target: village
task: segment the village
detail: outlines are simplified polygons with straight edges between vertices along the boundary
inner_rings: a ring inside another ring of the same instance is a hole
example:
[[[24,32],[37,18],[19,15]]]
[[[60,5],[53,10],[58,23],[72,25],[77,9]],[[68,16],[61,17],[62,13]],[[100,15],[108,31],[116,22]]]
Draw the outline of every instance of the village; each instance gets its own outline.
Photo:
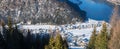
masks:
[[[67,39],[67,41],[70,49],[71,48],[85,48],[86,47],[88,43],[93,30],[96,25],[97,34],[98,33],[99,33],[102,27],[102,24],[105,23],[107,24],[107,27],[112,27],[110,25],[110,24],[104,21],[98,21],[90,19],[86,22],[82,23],[78,22],[74,24],[59,25],[54,25],[40,24],[32,25],[29,23],[28,22],[29,25],[20,25],[19,23],[18,28],[23,30],[26,31],[29,29],[32,33],[33,34],[43,34],[53,32],[59,31],[62,37],[66,39]],[[109,29],[111,28],[107,28]]]

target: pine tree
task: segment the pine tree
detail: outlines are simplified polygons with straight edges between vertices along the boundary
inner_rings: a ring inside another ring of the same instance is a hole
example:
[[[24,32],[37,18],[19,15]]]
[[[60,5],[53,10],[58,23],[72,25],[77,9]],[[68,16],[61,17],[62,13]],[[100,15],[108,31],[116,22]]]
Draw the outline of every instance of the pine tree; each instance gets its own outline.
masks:
[[[7,49],[9,48],[14,49],[15,47],[14,46],[14,42],[13,33],[12,22],[11,17],[8,17],[8,28],[6,32],[6,39]]]
[[[7,49],[6,44],[7,46],[6,41],[7,37],[7,33],[8,33],[6,28],[5,27],[5,23],[3,19],[1,19],[1,22],[2,30],[0,34],[0,39],[1,37],[0,41],[0,45],[1,45],[3,49]]]
[[[90,39],[87,49],[95,49],[95,45],[96,35],[96,27],[94,27],[94,29],[90,38]]]
[[[45,49],[50,49],[49,46],[50,45],[45,45]]]
[[[54,37],[51,36],[48,47],[51,49],[55,49],[55,46]]]
[[[12,25],[12,20],[10,16],[8,18],[8,26],[10,34],[12,34],[13,30],[12,26],[13,24]]]
[[[32,36],[30,30],[28,30],[26,40],[26,47],[27,49],[31,49],[32,47]]]
[[[41,47],[41,42],[40,35],[38,33],[36,36],[35,45],[36,49],[40,49]]]
[[[0,48],[4,49],[5,47],[5,41],[2,34],[0,32]]]
[[[0,24],[3,28],[5,25],[5,23],[3,19],[2,18]]]
[[[63,42],[62,46],[63,44],[63,49],[68,49],[68,44],[66,38],[65,40],[64,38]]]
[[[54,37],[52,34],[49,41],[49,44],[47,45],[45,45],[45,49],[68,49],[68,45],[66,40],[63,40],[60,34],[58,33],[60,32],[56,32],[56,36]]]
[[[13,34],[12,32],[13,35],[12,36],[15,48],[18,49],[22,49],[22,44],[23,46],[22,42],[23,44],[23,36],[20,30],[18,29],[16,24],[14,25],[16,25],[14,29],[13,27]]]
[[[61,36],[58,32],[55,39],[55,48],[58,49],[63,49],[63,46],[62,45],[63,41]]]
[[[12,27],[12,20],[10,16],[8,18],[8,26],[10,30]]]
[[[95,43],[95,49],[107,49],[108,40],[108,36],[106,23],[104,23],[102,28],[101,32],[97,35]]]
[[[103,36],[102,35],[103,39],[102,38],[103,41],[103,48],[105,49],[109,48],[107,47],[108,43],[108,35],[107,26],[105,22],[103,25],[103,28],[101,32]]]
[[[95,49],[100,49],[101,44],[101,40],[100,33],[98,33],[96,37],[95,44]]]

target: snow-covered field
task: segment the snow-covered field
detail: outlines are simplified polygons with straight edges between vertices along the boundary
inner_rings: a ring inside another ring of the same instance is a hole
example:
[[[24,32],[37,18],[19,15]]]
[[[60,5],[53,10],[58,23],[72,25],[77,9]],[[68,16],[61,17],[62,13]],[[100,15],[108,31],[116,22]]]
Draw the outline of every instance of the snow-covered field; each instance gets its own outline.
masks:
[[[23,25],[21,26],[20,27],[20,28],[27,29],[34,29],[32,30],[37,29],[54,29],[56,27],[52,25]]]

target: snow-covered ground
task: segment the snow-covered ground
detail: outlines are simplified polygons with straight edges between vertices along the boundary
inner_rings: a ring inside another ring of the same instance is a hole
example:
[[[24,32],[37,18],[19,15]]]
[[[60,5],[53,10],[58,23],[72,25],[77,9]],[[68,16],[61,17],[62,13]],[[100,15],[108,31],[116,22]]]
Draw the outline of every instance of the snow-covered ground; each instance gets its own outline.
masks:
[[[21,25],[17,26],[19,27],[19,29],[29,30],[27,29],[32,30],[32,32],[33,34],[38,33],[40,33],[42,29],[43,32],[49,33],[48,30],[53,30],[51,31],[58,30],[62,33],[59,33],[62,35],[63,39],[64,37],[67,38],[68,43],[70,48],[81,47],[83,47],[84,48],[88,43],[91,35],[95,25],[96,27],[96,29],[99,34],[100,29],[101,31],[102,25],[104,21],[97,21],[90,19],[89,20],[89,21],[83,23],[79,23],[79,22],[75,24],[70,24],[55,26],[57,25]],[[107,22],[107,26],[111,26],[108,24]]]
[[[52,25],[23,25],[21,26],[20,27],[20,28],[27,29],[34,29],[32,30],[37,29],[54,29],[56,27]]]

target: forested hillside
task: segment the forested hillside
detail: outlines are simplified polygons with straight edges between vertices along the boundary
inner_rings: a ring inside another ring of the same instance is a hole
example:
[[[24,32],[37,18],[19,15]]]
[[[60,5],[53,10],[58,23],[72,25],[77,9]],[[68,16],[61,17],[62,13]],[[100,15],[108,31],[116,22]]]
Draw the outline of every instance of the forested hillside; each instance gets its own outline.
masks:
[[[74,12],[76,11],[65,2],[69,2],[67,1],[69,0],[64,1],[64,2],[59,0],[0,0],[0,18],[5,19],[5,21],[7,21],[6,17],[11,16],[13,19],[14,20],[17,22],[22,22],[20,21],[24,22],[28,22],[28,21],[30,22],[31,20],[32,24],[41,23],[47,23],[58,24],[62,24],[71,23],[74,19],[78,21],[83,20],[83,18],[81,17],[85,17],[85,14],[82,13],[85,13],[84,11],[81,11],[81,13],[77,12]],[[79,16],[82,14],[83,16]],[[72,4],[74,4],[73,2]],[[63,21],[60,21],[61,20]]]

